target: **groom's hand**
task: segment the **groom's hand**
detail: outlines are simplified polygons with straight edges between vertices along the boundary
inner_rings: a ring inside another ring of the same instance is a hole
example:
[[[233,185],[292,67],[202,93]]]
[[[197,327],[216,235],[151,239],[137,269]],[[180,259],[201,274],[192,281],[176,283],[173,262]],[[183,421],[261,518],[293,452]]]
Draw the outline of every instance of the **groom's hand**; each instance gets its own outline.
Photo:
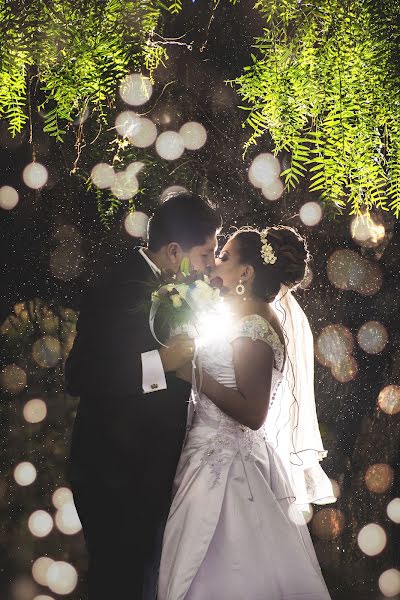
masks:
[[[160,348],[159,352],[163,367],[165,372],[175,371],[180,368],[188,362],[192,360],[194,354],[195,344],[193,339],[188,337],[185,333],[171,337],[167,342],[167,347]]]

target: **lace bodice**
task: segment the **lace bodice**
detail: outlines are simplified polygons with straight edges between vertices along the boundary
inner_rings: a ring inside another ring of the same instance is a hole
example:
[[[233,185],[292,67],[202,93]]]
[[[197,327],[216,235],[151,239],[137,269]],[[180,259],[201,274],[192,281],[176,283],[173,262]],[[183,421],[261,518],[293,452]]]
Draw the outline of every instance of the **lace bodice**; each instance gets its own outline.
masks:
[[[270,323],[260,316],[255,314],[241,318],[227,333],[217,334],[198,350],[198,358],[202,368],[222,385],[236,389],[236,381],[233,360],[233,351],[232,342],[239,337],[248,337],[255,341],[260,340],[266,343],[273,349],[274,357],[271,386],[270,407],[274,400],[276,392],[283,378],[282,372],[284,364],[284,348],[277,334]],[[196,412],[193,424],[193,430],[205,424],[215,432],[208,440],[203,460],[209,463],[215,476],[216,483],[225,461],[229,459],[233,450],[241,451],[244,460],[253,460],[255,445],[265,443],[264,428],[254,431],[242,425],[224,413],[202,393],[200,389],[195,398],[196,406]]]

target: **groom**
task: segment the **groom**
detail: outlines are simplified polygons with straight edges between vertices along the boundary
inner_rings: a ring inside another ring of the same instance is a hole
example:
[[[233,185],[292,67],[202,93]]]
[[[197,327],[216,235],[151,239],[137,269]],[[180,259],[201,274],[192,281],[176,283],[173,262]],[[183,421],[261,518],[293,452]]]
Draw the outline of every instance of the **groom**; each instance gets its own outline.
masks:
[[[193,357],[193,341],[183,335],[168,339],[169,332],[157,329],[157,337],[167,343],[168,348],[160,347],[150,332],[147,314],[140,308],[147,301],[161,272],[178,272],[182,259],[188,257],[194,270],[206,272],[213,267],[220,219],[206,201],[194,194],[181,192],[170,196],[156,210],[148,225],[148,248],[134,248],[125,262],[117,266],[102,285],[89,291],[83,299],[74,344],[66,363],[66,389],[72,395],[81,396],[72,437],[69,474],[76,506],[82,525],[89,557],[89,600],[155,600],[163,531],[170,506],[171,488],[185,433],[190,385],[175,376],[175,371]]]

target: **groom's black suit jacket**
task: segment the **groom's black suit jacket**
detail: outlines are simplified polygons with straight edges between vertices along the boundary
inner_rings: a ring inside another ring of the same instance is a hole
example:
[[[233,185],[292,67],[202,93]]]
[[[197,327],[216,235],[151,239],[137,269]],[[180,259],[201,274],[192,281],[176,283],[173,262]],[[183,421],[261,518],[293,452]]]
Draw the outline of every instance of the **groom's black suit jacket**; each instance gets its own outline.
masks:
[[[167,374],[167,389],[146,394],[142,393],[142,374],[141,353],[159,348],[150,331],[147,312],[140,306],[148,302],[151,292],[149,284],[157,279],[144,259],[135,248],[129,257],[114,269],[103,284],[88,291],[83,297],[75,342],[66,363],[66,389],[72,395],[81,396],[72,437],[70,461],[70,477],[90,554],[103,553],[102,558],[91,562],[100,564],[109,560],[108,571],[113,557],[106,558],[107,552],[118,554],[118,548],[106,548],[115,544],[112,523],[107,542],[96,535],[108,525],[100,520],[108,518],[104,513],[111,501],[117,528],[119,536],[130,536],[130,540],[121,540],[119,548],[131,549],[130,560],[140,565],[140,548],[151,554],[152,550],[149,546],[159,543],[152,539],[156,526],[162,524],[169,507],[172,484],[184,437],[190,386],[171,373]],[[96,508],[106,496],[107,504],[96,522]],[[91,574],[92,580],[100,581],[103,575],[98,569]],[[167,338],[168,332],[157,329],[157,335],[163,341]],[[121,573],[110,573],[110,578],[121,580]],[[148,568],[145,564],[137,569],[136,578],[140,577],[140,570]],[[121,584],[120,593],[128,593]]]

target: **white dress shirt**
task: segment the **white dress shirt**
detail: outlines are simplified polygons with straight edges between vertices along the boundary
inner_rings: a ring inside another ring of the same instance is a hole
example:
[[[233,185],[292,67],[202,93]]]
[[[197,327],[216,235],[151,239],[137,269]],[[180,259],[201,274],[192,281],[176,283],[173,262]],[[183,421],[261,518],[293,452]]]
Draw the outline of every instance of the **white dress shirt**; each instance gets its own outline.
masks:
[[[158,350],[152,350],[141,354],[142,368],[142,388],[144,393],[148,393],[158,391],[167,388],[166,378],[160,355]],[[139,252],[147,263],[155,275],[161,275],[161,271],[147,255],[145,249],[142,247]]]

